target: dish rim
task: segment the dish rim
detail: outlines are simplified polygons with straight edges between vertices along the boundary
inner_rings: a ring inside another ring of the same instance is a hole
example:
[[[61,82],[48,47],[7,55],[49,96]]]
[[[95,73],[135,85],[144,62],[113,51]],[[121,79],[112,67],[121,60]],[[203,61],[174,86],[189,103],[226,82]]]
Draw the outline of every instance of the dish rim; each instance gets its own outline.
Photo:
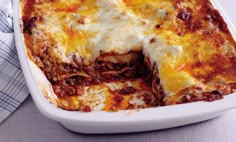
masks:
[[[224,97],[224,99],[219,100],[212,102],[196,102],[184,104],[169,106],[149,108],[137,110],[123,110],[116,112],[94,111],[89,113],[77,111],[70,111],[64,110],[55,106],[47,101],[39,87],[34,79],[32,71],[30,67],[30,62],[26,55],[24,42],[23,41],[23,35],[21,31],[20,6],[20,0],[13,0],[13,12],[14,30],[15,40],[17,51],[24,76],[32,97],[36,105],[42,114],[54,120],[59,121],[82,122],[87,123],[91,125],[94,123],[106,123],[110,122],[115,123],[139,123],[149,121],[149,122],[156,121],[165,121],[173,119],[180,119],[184,117],[192,117],[212,113],[222,112],[236,107],[235,99],[236,101],[236,93],[231,94]],[[217,0],[210,0],[214,6],[221,14],[228,26],[234,39],[236,39],[236,31],[232,23],[221,7]]]

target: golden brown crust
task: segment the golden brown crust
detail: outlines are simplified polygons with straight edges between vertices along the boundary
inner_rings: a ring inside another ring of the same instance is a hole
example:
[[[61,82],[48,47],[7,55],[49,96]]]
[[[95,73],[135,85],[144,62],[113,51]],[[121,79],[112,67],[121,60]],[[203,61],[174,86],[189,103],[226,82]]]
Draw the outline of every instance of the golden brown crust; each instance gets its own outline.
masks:
[[[66,2],[63,0],[59,1],[49,0],[21,0],[22,8],[22,20],[24,24],[23,31],[28,56],[45,74],[48,79],[52,84],[55,93],[59,98],[57,103],[59,107],[69,110],[74,110],[91,111],[92,109],[82,96],[84,92],[84,88],[97,86],[101,90],[105,88],[106,95],[102,94],[106,99],[103,104],[102,110],[115,111],[122,109],[142,108],[151,107],[159,105],[168,105],[199,101],[211,101],[221,99],[226,95],[236,91],[236,43],[220,13],[214,8],[209,0],[197,0],[193,1],[187,0],[159,0],[155,1],[149,0],[125,0],[118,6],[118,10],[123,10],[120,17],[118,16],[113,19],[122,21],[122,14],[125,18],[127,12],[128,13],[135,16],[134,20],[126,17],[127,24],[132,24],[141,19],[141,24],[134,24],[129,28],[135,27],[142,28],[142,37],[153,36],[148,42],[148,46],[144,49],[144,44],[136,45],[128,50],[124,47],[119,47],[124,53],[111,48],[100,50],[99,55],[91,59],[90,58],[95,51],[97,47],[89,48],[93,43],[88,40],[96,37],[99,32],[86,31],[79,29],[88,23],[93,24],[100,21],[92,17],[99,13],[95,0],[90,0],[78,1],[73,0]],[[109,83],[114,83],[120,84],[123,88],[113,90],[109,90]],[[76,25],[70,26],[62,22],[60,22],[69,17],[69,21],[74,21]],[[143,105],[130,104],[134,99],[144,101]],[[124,85],[125,81],[130,82],[137,85],[131,85],[132,89]],[[102,40],[109,40],[104,42],[110,43],[110,32]],[[150,52],[145,50],[156,44],[157,44]],[[129,94],[121,94],[124,90],[133,92]],[[139,91],[141,95],[135,97],[131,96]],[[56,19],[50,23],[46,19]],[[136,39],[138,44],[144,42]],[[45,8],[49,8],[51,12],[47,12]],[[39,31],[43,33],[39,38]],[[62,50],[60,46],[66,46]],[[171,48],[166,51],[166,47]],[[155,52],[157,50],[164,53]],[[119,38],[116,43],[119,44]],[[75,49],[75,46],[81,47]],[[57,27],[52,30],[53,26]]]

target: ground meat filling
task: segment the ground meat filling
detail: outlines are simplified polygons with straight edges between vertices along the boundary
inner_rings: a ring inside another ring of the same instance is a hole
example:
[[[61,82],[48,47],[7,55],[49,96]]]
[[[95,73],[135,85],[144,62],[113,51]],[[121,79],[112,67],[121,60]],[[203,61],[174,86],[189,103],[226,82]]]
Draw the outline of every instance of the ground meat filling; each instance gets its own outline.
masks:
[[[44,72],[46,76],[52,84],[55,93],[58,97],[75,96],[75,95],[80,96],[80,89],[86,86],[99,84],[104,82],[121,81],[126,81],[134,79],[142,79],[152,90],[155,95],[156,106],[164,106],[170,103],[171,105],[171,101],[166,104],[165,99],[166,95],[160,82],[159,73],[157,69],[155,63],[153,66],[148,59],[144,58],[143,54],[140,52],[130,52],[116,57],[124,59],[128,57],[129,59],[125,61],[106,60],[111,56],[115,56],[109,54],[98,57],[93,64],[87,64],[87,66],[83,60],[84,59],[78,60],[74,55],[73,59],[73,63],[58,63],[49,59],[51,58],[43,58],[42,62],[43,66],[41,68]],[[212,101],[222,99],[223,95],[220,91],[204,92],[199,88],[187,88],[178,93],[179,101],[175,103],[185,103],[199,101]],[[132,87],[127,87],[114,91],[118,96],[123,95],[129,95],[134,94],[137,90]],[[145,102],[149,102],[149,98],[145,98]],[[117,97],[116,100],[118,100],[123,97]],[[204,94],[199,96],[196,94]],[[129,57],[131,54],[133,58]]]
[[[103,80],[107,81],[108,80],[119,80],[137,78],[141,78],[145,79],[146,75],[148,75],[151,73],[150,69],[146,67],[146,65],[144,61],[144,57],[142,53],[140,52],[129,52],[128,54],[118,55],[120,56],[114,58],[117,58],[126,59],[126,62],[124,59],[123,61],[119,60],[111,62],[112,61],[106,61],[104,57],[103,60],[100,58],[98,58],[95,62],[95,70],[97,70],[100,74],[101,75]],[[109,57],[115,55],[110,55],[105,55]],[[131,58],[130,56],[131,54]]]
[[[43,66],[41,68],[44,72],[46,76],[52,84],[55,92],[59,97],[72,96],[76,95],[80,95],[78,90],[85,86],[94,85],[99,84],[104,82],[121,81],[126,81],[134,79],[141,79],[151,87],[152,77],[152,71],[147,65],[144,60],[144,55],[140,52],[130,52],[121,56],[121,57],[125,58],[130,56],[131,54],[133,58],[131,58],[125,62],[113,62],[102,60],[99,58],[93,63],[86,65],[82,58],[80,61],[73,57],[73,63],[67,64],[69,63],[60,63],[50,60],[50,58],[44,59],[42,61]],[[128,87],[123,89],[119,90],[119,94],[131,94],[135,92],[135,88]],[[160,86],[156,80],[155,82],[156,86]],[[160,79],[154,78],[158,81]],[[113,55],[108,55],[111,56]]]
[[[40,29],[38,23],[46,21],[41,13],[37,12],[34,3],[38,4],[43,2],[32,0],[26,0],[24,4],[24,10],[22,20],[23,21],[22,30],[25,36],[27,48],[27,53],[29,57],[44,73],[52,85],[54,91],[58,98],[71,98],[85,94],[80,90],[101,84],[110,84],[119,82],[126,83],[130,81],[137,80],[141,82],[142,86],[134,87],[134,83],[128,86],[118,88],[111,86],[115,88],[109,90],[110,95],[115,101],[115,106],[121,105],[127,97],[143,97],[137,99],[144,101],[146,106],[162,106],[200,101],[212,101],[222,99],[224,95],[230,94],[236,91],[236,82],[221,82],[209,90],[204,89],[205,87],[192,85],[172,93],[168,92],[168,88],[162,86],[157,63],[151,63],[149,58],[143,56],[143,51],[129,51],[127,54],[107,53],[100,51],[100,56],[93,61],[89,62],[81,57],[72,54],[72,60],[69,56],[70,63],[57,60],[58,58],[51,54],[52,50],[60,44],[54,44],[54,39],[49,36],[44,36],[53,41],[46,44],[40,44],[42,39],[35,39],[34,35],[39,34],[34,29],[38,27]],[[201,34],[203,40],[210,40],[220,53],[222,47],[227,45],[224,35],[230,34],[226,24],[218,11],[213,8],[209,1],[195,1],[194,3],[201,6],[195,8],[188,5],[186,0],[173,0],[174,8],[176,13],[172,19],[173,24],[165,24],[162,22],[154,23],[155,30],[160,30],[173,32],[184,40],[189,35],[197,35]],[[193,64],[190,62],[189,72],[197,80],[207,83],[214,79],[217,75],[230,74],[230,77],[236,74],[235,69],[236,59],[234,53],[229,51],[227,57],[216,54],[211,62],[199,60]],[[208,66],[213,68],[205,73],[199,73],[193,71],[206,68]],[[82,105],[80,109],[87,112],[92,110],[89,105]],[[79,24],[85,24],[84,18],[78,20]],[[155,38],[151,38],[150,43],[157,42]],[[165,14],[172,16],[172,12],[166,11]],[[35,50],[34,43],[38,44]],[[195,56],[198,57],[198,50]],[[173,39],[168,37],[167,40]],[[138,96],[140,92],[143,94]],[[55,34],[53,32],[49,34]]]

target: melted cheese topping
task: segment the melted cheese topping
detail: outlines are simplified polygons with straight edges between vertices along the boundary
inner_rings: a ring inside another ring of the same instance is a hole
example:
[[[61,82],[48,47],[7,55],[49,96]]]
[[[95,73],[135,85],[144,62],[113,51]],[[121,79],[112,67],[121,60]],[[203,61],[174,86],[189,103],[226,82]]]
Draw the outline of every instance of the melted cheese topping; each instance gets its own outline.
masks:
[[[235,62],[231,61],[236,59],[235,42],[228,30],[224,26],[224,21],[222,21],[212,7],[209,1],[199,0],[194,1],[180,0],[82,0],[40,0],[34,1],[33,10],[30,16],[41,16],[41,19],[33,30],[33,49],[36,53],[38,47],[49,45],[49,53],[62,62],[71,62],[71,55],[76,55],[81,57],[90,62],[92,62],[102,54],[111,53],[120,54],[124,54],[130,51],[142,51],[145,56],[150,59],[151,62],[159,72],[160,81],[166,95],[170,97],[175,96],[183,89],[193,87],[200,87],[206,91],[210,91],[219,89],[219,82],[224,85],[228,83],[236,82],[236,67]],[[212,13],[204,10],[211,7]]]

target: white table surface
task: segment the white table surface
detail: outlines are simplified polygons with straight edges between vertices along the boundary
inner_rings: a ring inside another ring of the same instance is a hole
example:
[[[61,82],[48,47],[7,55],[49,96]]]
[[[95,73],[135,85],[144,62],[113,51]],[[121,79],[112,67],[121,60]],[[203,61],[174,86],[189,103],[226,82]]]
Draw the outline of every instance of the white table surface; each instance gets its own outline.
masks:
[[[66,142],[90,142],[94,141],[99,142],[105,141],[114,142],[167,142],[236,142],[236,110],[232,110],[227,112],[221,116],[214,119],[208,121],[186,126],[164,130],[155,131],[129,134],[97,135],[87,135],[74,133],[69,131],[64,128],[58,123],[50,120],[43,116],[38,110],[30,97],[20,106],[21,107],[4,122],[0,126],[0,142]],[[222,6],[231,19],[236,27],[236,0],[219,0]]]

